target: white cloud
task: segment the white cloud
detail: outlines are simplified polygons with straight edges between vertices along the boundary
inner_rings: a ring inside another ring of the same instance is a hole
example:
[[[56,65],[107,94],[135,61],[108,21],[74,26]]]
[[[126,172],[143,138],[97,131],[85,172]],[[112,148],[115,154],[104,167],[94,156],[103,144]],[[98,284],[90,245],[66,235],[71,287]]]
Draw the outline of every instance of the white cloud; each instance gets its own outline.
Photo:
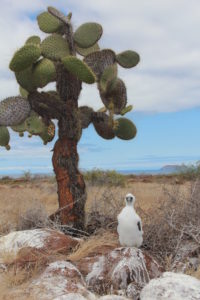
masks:
[[[141,62],[139,66],[130,70],[120,70],[120,75],[125,81],[127,85],[129,103],[133,104],[136,111],[152,111],[156,112],[175,111],[200,106],[200,39],[198,39],[198,28],[200,28],[200,2],[196,0],[152,0],[148,1],[132,0],[103,0],[99,1],[87,0],[82,1],[78,0],[60,1],[50,0],[52,1],[1,0],[0,20],[1,48],[0,74],[1,98],[18,93],[18,89],[13,76],[8,69],[8,65],[14,51],[23,44],[28,36],[39,33],[36,21],[33,20],[33,16],[49,5],[57,6],[67,13],[70,9],[73,13],[73,22],[76,27],[84,21],[98,21],[104,26],[104,33],[101,43],[101,47],[110,47],[118,51],[129,49],[137,50],[141,56]],[[96,108],[101,107],[101,102],[95,87],[85,85],[80,101],[81,105],[88,104]]]

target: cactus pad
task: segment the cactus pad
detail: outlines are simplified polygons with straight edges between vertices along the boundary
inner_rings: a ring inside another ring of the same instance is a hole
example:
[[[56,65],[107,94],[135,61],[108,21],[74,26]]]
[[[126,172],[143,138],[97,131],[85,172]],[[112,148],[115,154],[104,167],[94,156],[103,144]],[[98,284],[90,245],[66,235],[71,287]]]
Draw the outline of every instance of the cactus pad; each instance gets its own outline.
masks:
[[[22,133],[26,131],[26,121],[25,121],[20,124],[15,126],[11,126],[12,130],[19,133]]]
[[[28,91],[24,89],[24,88],[20,86],[19,89],[20,94],[23,98],[27,98],[28,96]]]
[[[33,79],[34,83],[36,86],[41,88],[45,86],[49,83],[55,80],[56,76],[56,70],[54,64],[51,60],[45,58],[43,59],[42,59],[35,64],[33,68]]]
[[[24,98],[20,96],[16,96],[18,97],[11,97],[4,100],[0,102],[0,125],[7,126],[14,126],[20,124],[29,116],[31,108],[29,102]]]
[[[122,116],[129,112],[134,108],[132,107],[134,106],[130,105],[121,110],[120,115],[122,115]]]
[[[51,121],[49,125],[50,126],[45,126],[44,131],[41,131],[43,132],[39,134],[40,138],[44,141],[43,142],[45,146],[48,142],[50,142],[54,139],[55,135],[55,126],[53,122]]]
[[[115,119],[114,131],[117,137],[124,140],[128,140],[132,139],[136,136],[137,132],[136,126],[135,126],[133,122],[132,122],[128,119],[124,118],[120,118],[116,120]]]
[[[44,39],[43,42],[41,44],[42,55],[47,58],[54,60],[58,60],[70,54],[69,47],[67,42],[61,35],[57,34],[53,34]]]
[[[17,72],[15,73],[16,79],[20,86],[22,87],[29,92],[33,91],[38,87],[35,84],[33,76],[32,68],[33,69],[31,65],[31,67],[24,70],[20,72]]]
[[[82,25],[75,31],[74,36],[74,40],[79,47],[84,48],[88,48],[92,46],[101,38],[103,31],[102,27],[100,24],[96,23],[86,23]]]
[[[95,75],[91,69],[82,61],[74,56],[67,56],[63,58],[62,61],[66,69],[71,73],[76,76],[82,81],[86,83],[90,84],[94,83],[96,79]]]
[[[105,139],[113,139],[115,137],[115,133],[114,133],[112,121],[109,117],[109,116],[104,113],[97,113],[101,115],[97,118],[94,118],[93,120],[93,124],[98,135]]]
[[[96,44],[91,47],[87,48],[81,48],[77,46],[76,45],[76,50],[80,55],[85,56],[89,55],[89,54],[100,50],[100,48],[97,42]]]
[[[93,109],[87,106],[83,106],[79,108],[79,113],[81,122],[81,126],[83,129],[87,128],[90,124],[92,120],[92,117]]]
[[[37,61],[41,54],[41,51],[39,46],[34,44],[27,44],[18,50],[14,55],[11,61],[9,66],[11,70],[15,72],[19,72],[29,67],[35,62]]]
[[[46,33],[53,33],[57,32],[61,30],[63,26],[63,23],[55,17],[49,13],[47,12],[43,12],[45,13],[41,13],[37,18],[38,23],[40,30]]]
[[[26,44],[31,44],[40,45],[41,41],[40,37],[38,36],[33,36],[29,37],[26,41]]]
[[[107,89],[106,93],[102,93],[100,88],[100,94],[102,101],[107,108],[111,110],[116,114],[120,114],[122,109],[124,109],[127,103],[127,96],[126,87],[124,83],[121,79],[117,78],[108,83]]]
[[[109,82],[113,80],[113,79],[117,77],[117,65],[116,63],[112,65],[111,65],[105,69],[100,79],[100,82],[99,82],[101,90],[104,92],[106,92],[107,87]]]
[[[26,128],[28,132],[32,135],[37,135],[42,133],[43,131],[44,133],[45,128],[45,124],[42,118],[36,114],[32,114],[29,118],[27,118],[25,122],[26,124]]]
[[[3,126],[0,126],[0,146],[2,146],[6,148],[8,150],[10,150],[9,142],[10,140],[10,135],[8,130],[7,127]]]
[[[140,59],[140,58],[139,54],[133,51],[129,50],[125,51],[121,53],[116,56],[116,59],[119,64],[120,65],[125,68],[130,68],[134,67],[139,63]]]
[[[104,49],[104,50],[94,52],[88,55],[84,58],[84,62],[91,68],[97,77],[99,80],[101,76],[105,69],[111,65],[113,65],[115,61],[115,54],[112,50],[108,49]]]

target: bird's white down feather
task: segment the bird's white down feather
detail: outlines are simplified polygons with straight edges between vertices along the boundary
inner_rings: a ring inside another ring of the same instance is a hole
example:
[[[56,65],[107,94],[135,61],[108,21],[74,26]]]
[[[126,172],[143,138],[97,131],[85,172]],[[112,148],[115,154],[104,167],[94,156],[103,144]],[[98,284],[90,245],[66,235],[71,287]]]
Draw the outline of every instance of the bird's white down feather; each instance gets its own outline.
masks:
[[[117,232],[118,230],[120,244],[123,246],[134,247],[139,247],[142,245],[143,239],[143,235],[141,219],[135,211],[133,206],[133,202],[131,203],[127,203],[126,201],[126,207],[124,207],[118,216],[118,223]],[[128,194],[126,197],[129,195],[130,197],[130,194]],[[141,227],[139,230],[139,225]],[[135,201],[135,197],[133,196],[134,199]]]

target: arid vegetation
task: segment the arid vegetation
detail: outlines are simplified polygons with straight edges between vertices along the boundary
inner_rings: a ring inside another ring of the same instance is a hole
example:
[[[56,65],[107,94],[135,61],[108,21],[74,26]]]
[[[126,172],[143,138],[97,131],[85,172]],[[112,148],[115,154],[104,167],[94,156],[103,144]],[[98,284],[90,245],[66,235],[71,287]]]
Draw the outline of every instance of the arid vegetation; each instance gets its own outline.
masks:
[[[74,249],[72,253],[62,256],[66,259],[72,261],[77,261],[95,251],[98,252],[101,247],[113,247],[113,245],[119,246],[116,231],[117,222],[116,219],[118,213],[124,205],[124,195],[128,192],[133,193],[136,197],[136,210],[143,220],[144,238],[143,249],[155,257],[165,269],[170,270],[184,266],[184,272],[200,279],[200,269],[197,263],[199,256],[195,251],[199,247],[200,241],[200,225],[199,221],[200,207],[200,183],[197,177],[194,179],[190,180],[181,174],[165,176],[149,176],[145,175],[137,176],[130,175],[124,176],[114,172],[101,172],[96,170],[85,174],[85,178],[87,183],[87,192],[88,196],[85,209],[87,226],[86,227],[87,232],[80,232],[80,235],[83,239],[79,248]],[[23,177],[16,179],[5,177],[0,180],[0,235],[4,235],[15,230],[22,230],[36,228],[49,227],[67,232],[68,228],[57,223],[49,221],[48,216],[57,209],[57,199],[56,182],[53,177],[46,177],[32,176],[26,173]],[[27,269],[21,269],[12,265],[7,271],[2,278],[2,287],[6,295],[6,289],[18,286],[25,287],[27,281],[42,270],[37,265],[31,266]],[[193,263],[185,262],[184,246],[188,252],[187,247],[194,247],[194,254],[197,260]],[[8,260],[12,253],[7,253]],[[56,259],[52,256],[50,260]]]

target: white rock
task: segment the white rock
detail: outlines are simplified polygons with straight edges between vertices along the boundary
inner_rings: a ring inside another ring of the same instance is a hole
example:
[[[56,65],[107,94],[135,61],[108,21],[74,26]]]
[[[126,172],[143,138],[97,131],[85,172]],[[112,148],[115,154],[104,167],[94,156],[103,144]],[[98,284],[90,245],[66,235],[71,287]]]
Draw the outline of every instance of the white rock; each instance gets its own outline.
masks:
[[[59,297],[52,299],[55,300],[87,300],[90,298],[85,298],[85,297],[79,294],[75,293],[71,293],[67,295],[63,295]],[[107,296],[103,296],[99,298],[97,295],[94,299],[95,300],[128,300],[128,298],[122,296],[114,295],[105,295]]]
[[[74,265],[69,262],[65,261],[58,261],[50,264],[42,274],[36,279],[32,283],[29,287],[29,292],[34,299],[40,299],[69,300],[96,300],[96,296],[94,294],[87,290],[84,279],[79,271]]]
[[[14,255],[16,255],[19,250],[24,247],[31,247],[39,249],[43,247],[44,246],[44,242],[47,237],[50,236],[51,232],[49,229],[49,231],[41,229],[33,229],[35,230],[16,231],[12,232],[5,236],[1,237],[0,238],[0,263],[4,263],[3,262],[2,256],[6,253],[10,252]]]
[[[123,252],[123,257],[115,266],[112,271],[111,280],[112,278],[113,283],[115,282],[119,282],[120,284],[120,289],[126,289],[128,285],[128,281],[131,280],[131,281],[140,285],[143,286],[148,283],[150,279],[149,276],[145,261],[145,258],[141,250],[136,248],[131,247],[129,248],[121,248],[122,254]]]
[[[55,300],[88,300],[88,298],[86,298],[80,294],[76,293],[69,293],[71,294],[63,295],[52,299]],[[98,299],[94,296],[93,300],[94,298],[94,300]],[[92,298],[90,298],[91,300],[92,300]]]
[[[9,256],[9,261],[11,264],[11,258],[14,263],[17,256],[20,261],[22,254],[22,258],[24,252],[20,250],[24,249],[28,250],[31,256],[31,251],[39,250],[35,252],[55,253],[54,254],[63,252],[66,254],[70,252],[72,248],[78,244],[78,241],[71,237],[67,236],[62,233],[58,231],[46,228],[42,228],[44,229],[39,229],[19,231],[12,232],[5,236],[0,237],[0,264],[5,263]],[[28,260],[28,254],[27,257]],[[37,259],[37,257],[34,258]]]
[[[194,277],[179,273],[164,272],[161,277],[156,279],[152,279],[143,289],[140,295],[141,300],[200,300],[200,281]]]
[[[105,258],[104,256],[100,256],[98,261],[93,264],[91,272],[86,276],[86,282],[89,287],[91,283],[95,279],[100,277],[104,270],[105,262]]]
[[[106,296],[100,297],[99,300],[128,300],[128,298],[122,296],[114,295],[108,295]]]

